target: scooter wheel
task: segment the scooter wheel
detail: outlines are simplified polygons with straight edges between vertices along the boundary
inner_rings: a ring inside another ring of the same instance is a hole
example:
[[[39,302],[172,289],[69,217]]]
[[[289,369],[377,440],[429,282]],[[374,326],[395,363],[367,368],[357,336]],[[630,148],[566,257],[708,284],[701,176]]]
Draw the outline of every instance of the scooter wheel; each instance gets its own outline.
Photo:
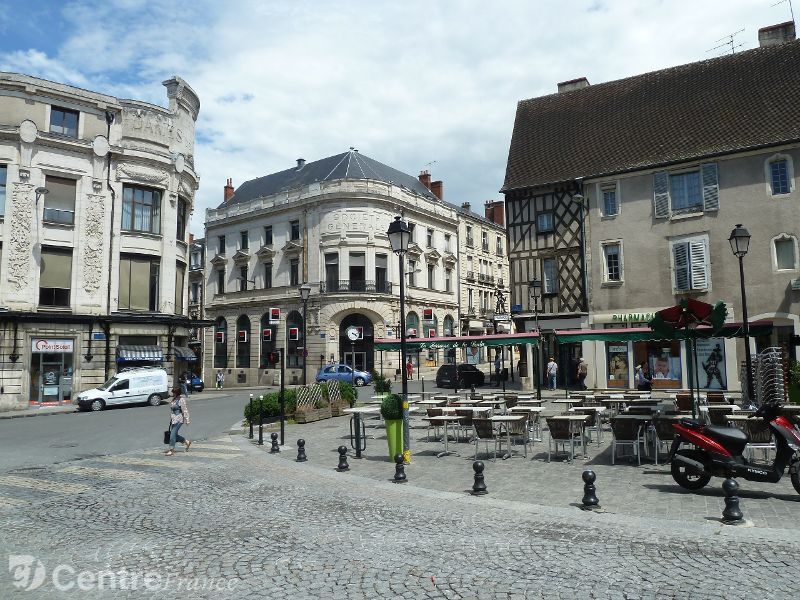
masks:
[[[707,474],[697,474],[680,463],[673,461],[671,465],[671,473],[673,478],[677,484],[685,489],[692,490],[698,490],[706,486],[712,477]],[[696,450],[679,450],[677,453],[699,462],[703,462],[703,453]]]
[[[800,472],[792,472],[790,478],[793,486],[795,490],[799,495],[800,493]]]

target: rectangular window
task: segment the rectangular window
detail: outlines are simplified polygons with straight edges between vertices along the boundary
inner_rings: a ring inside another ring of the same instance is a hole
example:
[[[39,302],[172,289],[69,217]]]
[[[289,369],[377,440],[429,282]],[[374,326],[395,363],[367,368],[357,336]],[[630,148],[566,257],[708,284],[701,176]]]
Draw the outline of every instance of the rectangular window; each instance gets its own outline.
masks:
[[[226,237],[225,235],[221,235],[219,236],[218,237],[218,248],[217,253],[222,256],[225,256],[226,252]]]
[[[557,267],[555,258],[548,258],[543,260],[542,266],[543,276],[543,294],[557,294]]]
[[[496,253],[499,257],[503,255],[503,243],[502,239],[499,235],[496,239]]]
[[[292,259],[290,262],[290,283],[289,281],[290,286],[299,286],[299,259]]]
[[[387,273],[388,256],[384,254],[376,254],[375,259],[375,278],[376,292],[381,293],[389,293]]]
[[[427,267],[428,289],[435,289],[435,273],[434,266],[429,264]]]
[[[201,254],[198,250],[190,254],[190,269],[201,269]]]
[[[612,216],[616,216],[619,212],[619,208],[617,198],[616,185],[612,186],[603,186],[602,191],[603,212],[603,216],[609,217]]]
[[[445,291],[448,292],[452,292],[452,270],[450,269],[446,269],[445,272]]]
[[[776,264],[777,270],[792,270],[796,269],[795,258],[794,240],[790,238],[784,238],[782,239],[776,239],[774,242],[775,248]]]
[[[248,266],[243,266],[239,268],[239,291],[247,291],[248,287],[248,281],[249,277],[248,272]]]
[[[451,251],[451,235],[449,234],[445,234],[444,237],[444,249],[447,253]]]
[[[472,312],[474,312],[473,291],[473,289],[468,289],[468,309]]]
[[[160,264],[159,258],[139,256],[128,256],[122,255],[120,259],[119,308],[126,310],[153,311],[158,310],[159,270]]]
[[[670,187],[671,207],[673,212],[698,212],[703,210],[702,196],[699,171],[670,175]]]
[[[41,253],[39,306],[55,306],[70,307],[72,254],[71,248],[67,250],[52,248],[43,248]]]
[[[416,262],[412,261],[408,261],[408,283],[409,287],[414,287],[416,284]]]
[[[349,287],[350,291],[365,291],[366,287],[365,276],[366,278],[365,265],[365,253],[355,253],[351,252],[349,255]]]
[[[337,292],[339,289],[339,258],[338,253],[328,253],[324,255],[325,261],[325,284],[328,292]]]
[[[484,251],[488,251],[489,249],[488,239],[488,235],[486,231],[482,231],[482,248]]]
[[[777,160],[770,163],[771,187],[773,195],[782,194],[788,194],[790,190],[788,172],[787,160]]]
[[[185,264],[181,263],[176,263],[175,295],[175,315],[182,315],[184,312],[185,273],[186,269]]]
[[[299,220],[290,221],[290,240],[300,240],[300,231]]]
[[[471,226],[466,226],[466,245],[469,247],[474,247],[474,244],[473,231]]]
[[[176,239],[180,241],[185,241],[188,204],[186,199],[179,197],[177,203]]]
[[[672,245],[673,267],[675,274],[674,282],[676,291],[683,291],[706,290],[708,286],[708,256],[706,239],[696,238],[687,241],[677,242]]]
[[[671,174],[665,171],[654,173],[653,178],[653,192],[654,214],[655,218],[670,218],[672,214],[684,214],[718,210],[720,201],[717,168],[716,163],[707,163],[702,165],[696,170]]]
[[[244,250],[248,250],[249,248],[249,239],[248,232],[246,231],[241,231],[240,234],[240,249]]]
[[[50,123],[49,132],[76,138],[78,137],[78,127],[79,113],[76,111],[52,106],[50,114]]]
[[[272,226],[265,226],[264,229],[264,245],[269,245],[273,244],[273,233]]]
[[[77,183],[75,180],[51,176],[46,176],[45,185],[49,192],[44,197],[44,206],[43,221],[62,224],[74,224],[74,219]]]
[[[554,227],[553,216],[553,212],[542,212],[537,215],[537,233],[548,233],[553,231]]]
[[[190,304],[195,304],[199,303],[200,293],[200,284],[197,282],[192,282],[190,286]]]
[[[225,293],[225,278],[226,276],[225,269],[217,269],[217,294],[221,295]]]
[[[618,282],[622,281],[622,271],[621,248],[620,243],[608,243],[603,245],[604,259],[604,281],[609,282]]]
[[[426,247],[431,249],[434,245],[434,230],[429,228],[427,229],[426,242]]]
[[[137,186],[124,185],[123,190],[122,230],[160,234],[161,204],[161,191]]]
[[[0,165],[0,217],[4,217],[6,195],[7,165]]]
[[[273,262],[266,262],[264,265],[264,289],[271,289],[273,286]]]

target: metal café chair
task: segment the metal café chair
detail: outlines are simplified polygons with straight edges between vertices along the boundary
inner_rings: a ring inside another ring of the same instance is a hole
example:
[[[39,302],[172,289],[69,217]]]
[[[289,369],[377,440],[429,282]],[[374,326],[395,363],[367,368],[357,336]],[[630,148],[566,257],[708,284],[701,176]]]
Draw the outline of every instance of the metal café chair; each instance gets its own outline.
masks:
[[[568,462],[571,462],[575,453],[575,443],[581,444],[580,433],[576,436],[570,421],[566,420],[561,420],[548,417],[546,420],[549,432],[548,449],[548,462],[550,462],[551,454],[554,448],[557,453],[559,444],[561,444],[564,453],[566,451],[566,445],[569,444]]]
[[[617,446],[631,446],[636,457],[639,465],[641,465],[641,457],[640,446],[642,442],[642,438],[641,433],[642,425],[641,421],[620,417],[611,419],[612,435],[612,465],[614,465],[617,452]]]
[[[494,442],[493,454],[492,461],[496,461],[497,452],[501,441],[497,430],[495,429],[494,424],[490,419],[482,418],[473,418],[472,422],[474,435],[474,440],[476,448],[475,453],[475,459],[477,461],[479,445],[482,441],[485,446],[485,453],[489,454],[488,446],[490,442]]]

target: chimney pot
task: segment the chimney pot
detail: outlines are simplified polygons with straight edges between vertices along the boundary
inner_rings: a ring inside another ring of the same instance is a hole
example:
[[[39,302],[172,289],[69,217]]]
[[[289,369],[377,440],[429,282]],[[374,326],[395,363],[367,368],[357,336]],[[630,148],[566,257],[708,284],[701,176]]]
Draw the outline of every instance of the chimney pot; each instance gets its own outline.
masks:
[[[297,161],[297,170],[298,170],[302,169],[306,162],[304,158],[298,158]]]
[[[759,47],[776,46],[796,39],[796,29],[793,21],[790,21],[759,29],[758,34]]]
[[[463,202],[461,208],[467,210],[468,212],[471,208],[471,204],[468,202]]]
[[[431,190],[431,175],[426,169],[420,172],[418,177],[419,181],[428,189]]]
[[[430,190],[440,201],[443,200],[443,183],[440,179],[440,181],[435,181],[430,184]]]
[[[504,226],[504,201],[486,201],[485,206],[485,217],[489,220],[501,226]]]
[[[228,178],[225,186],[224,187],[224,198],[223,202],[229,201],[231,197],[233,197],[234,193],[234,189],[232,183],[232,178]]]
[[[558,93],[562,93],[587,87],[590,85],[586,77],[581,77],[576,79],[561,82],[557,84],[558,89]]]

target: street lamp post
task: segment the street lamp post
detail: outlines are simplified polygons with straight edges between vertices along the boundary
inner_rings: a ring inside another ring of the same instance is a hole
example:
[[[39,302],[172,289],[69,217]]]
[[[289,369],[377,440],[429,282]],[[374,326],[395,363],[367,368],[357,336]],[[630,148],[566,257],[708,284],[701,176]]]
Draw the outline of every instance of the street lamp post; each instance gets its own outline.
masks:
[[[307,382],[306,365],[306,359],[308,355],[307,334],[307,304],[311,290],[311,286],[307,283],[303,283],[299,288],[300,296],[303,303],[303,363],[303,367],[302,380],[304,386]]]
[[[745,354],[746,372],[745,376],[747,385],[748,399],[748,404],[752,405],[755,399],[752,377],[752,363],[749,340],[749,329],[745,285],[743,265],[743,258],[747,253],[749,249],[749,244],[751,236],[746,228],[742,227],[742,224],[737,224],[730,234],[729,241],[733,254],[738,258],[739,262],[740,283],[742,300],[742,314]]]
[[[541,280],[535,279],[529,282],[529,296],[532,301],[535,321],[535,326],[536,332],[540,334],[539,341],[539,345],[541,342],[541,337],[538,318],[538,303],[541,292]],[[539,356],[541,349],[537,347],[534,355],[535,359],[536,381],[537,399],[541,401],[541,390],[540,371],[539,362],[540,364]]]
[[[389,226],[387,233],[393,252],[398,256],[399,264],[400,292],[400,331],[401,353],[401,372],[403,407],[403,450],[404,462],[408,463],[410,459],[410,442],[407,371],[405,367],[407,358],[405,316],[405,275],[404,258],[407,251],[411,233],[406,223],[402,221],[400,216],[396,216],[394,221]]]

